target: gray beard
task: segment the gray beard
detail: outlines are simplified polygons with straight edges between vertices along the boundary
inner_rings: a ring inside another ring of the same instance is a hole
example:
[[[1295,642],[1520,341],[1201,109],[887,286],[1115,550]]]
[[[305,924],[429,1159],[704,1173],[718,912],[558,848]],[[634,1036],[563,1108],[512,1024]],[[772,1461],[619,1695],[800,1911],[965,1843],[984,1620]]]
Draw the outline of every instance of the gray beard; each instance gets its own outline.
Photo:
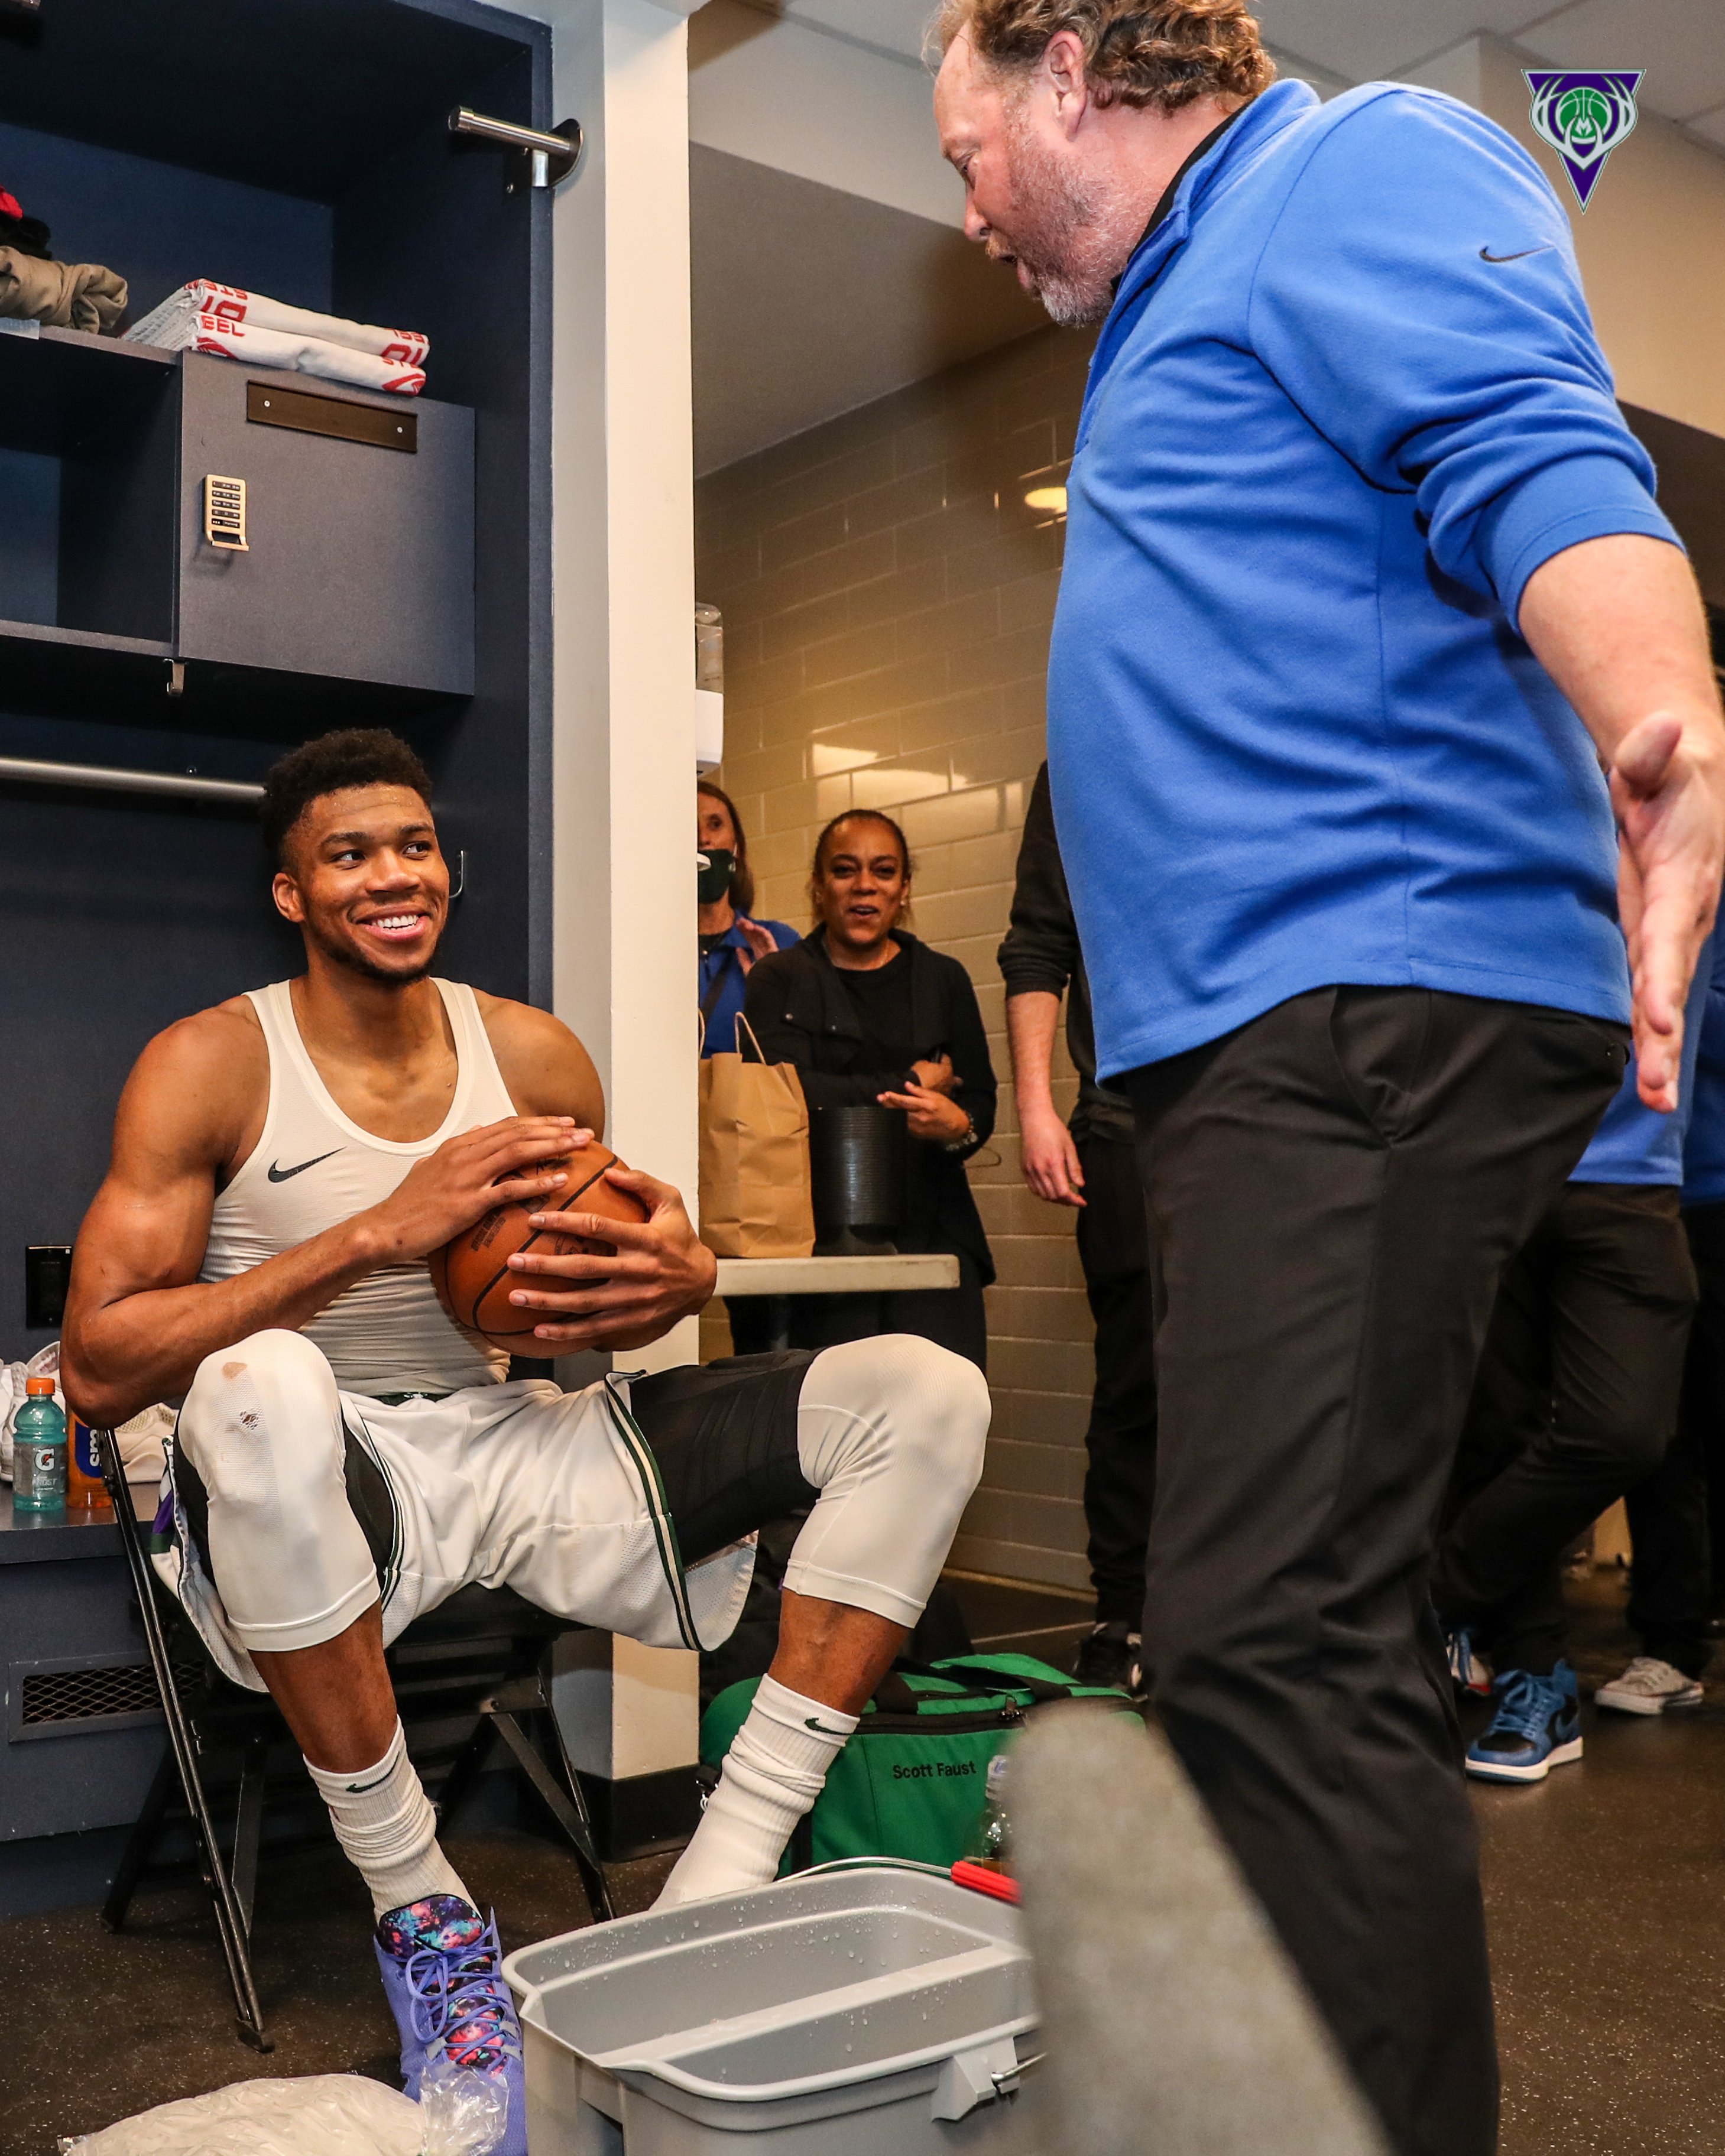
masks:
[[[1032,268],[1034,293],[1053,322],[1060,326],[1084,326],[1099,324],[1106,319],[1112,304],[1112,278],[1099,289],[1092,281],[1081,282],[1052,273],[1040,274]]]
[[[1028,131],[1009,123],[1009,170],[1015,198],[1030,211],[1030,228],[1016,238],[1013,253],[1050,319],[1060,326],[1080,326],[1101,322],[1109,312],[1120,265],[1109,259],[1112,251],[1094,197],[1077,184]]]

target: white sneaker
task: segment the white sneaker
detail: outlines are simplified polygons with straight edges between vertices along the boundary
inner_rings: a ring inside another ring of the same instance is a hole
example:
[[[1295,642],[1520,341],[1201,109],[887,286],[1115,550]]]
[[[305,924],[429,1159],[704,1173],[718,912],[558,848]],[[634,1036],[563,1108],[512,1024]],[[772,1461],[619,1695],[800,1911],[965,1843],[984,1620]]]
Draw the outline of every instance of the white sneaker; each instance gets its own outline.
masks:
[[[1637,1656],[1619,1677],[1596,1690],[1594,1697],[1595,1707],[1644,1716],[1658,1716],[1668,1707],[1687,1707],[1702,1703],[1704,1686],[1661,1659]]]

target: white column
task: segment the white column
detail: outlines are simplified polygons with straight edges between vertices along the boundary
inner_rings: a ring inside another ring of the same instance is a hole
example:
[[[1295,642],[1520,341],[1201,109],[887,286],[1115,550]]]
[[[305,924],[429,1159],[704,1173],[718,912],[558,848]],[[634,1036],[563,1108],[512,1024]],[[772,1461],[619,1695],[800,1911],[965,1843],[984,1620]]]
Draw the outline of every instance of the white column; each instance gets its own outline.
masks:
[[[693,496],[685,16],[700,0],[526,0],[553,28],[554,117],[575,116],[585,132],[583,160],[553,203],[553,1008],[582,1038],[596,1060],[608,1100],[608,1140],[626,1161],[679,1186],[692,1216],[697,1202],[695,876],[692,816],[695,767]],[[698,1657],[617,1640],[606,1672],[584,1691],[568,1725],[585,1761],[614,1779],[691,1763],[697,1758]],[[629,1367],[663,1369],[696,1359],[697,1325],[690,1319],[649,1349],[629,1353]]]
[[[697,1175],[694,892],[693,521],[685,7],[643,0],[541,0],[553,28],[554,110],[580,120],[587,138],[581,167],[557,192],[553,210],[554,1007],[589,1046],[606,1086],[609,1142],[627,1161],[679,1186],[694,1214]],[[695,1359],[693,1320],[630,1362],[660,1368]]]

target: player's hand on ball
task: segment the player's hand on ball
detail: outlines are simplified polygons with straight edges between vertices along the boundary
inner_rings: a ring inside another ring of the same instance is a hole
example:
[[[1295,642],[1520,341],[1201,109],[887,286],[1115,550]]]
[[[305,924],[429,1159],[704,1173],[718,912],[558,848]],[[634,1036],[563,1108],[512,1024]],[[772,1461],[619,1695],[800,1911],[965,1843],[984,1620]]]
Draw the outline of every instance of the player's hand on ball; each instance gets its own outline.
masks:
[[[510,1117],[452,1137],[412,1168],[393,1194],[360,1218],[381,1240],[380,1263],[404,1263],[429,1255],[501,1204],[515,1199],[530,1202],[551,1196],[568,1180],[560,1163],[593,1137],[571,1116]]]
[[[717,1261],[699,1240],[676,1188],[639,1171],[613,1168],[605,1180],[633,1194],[650,1210],[644,1224],[570,1210],[534,1218],[530,1224],[611,1244],[615,1253],[559,1255],[535,1248],[512,1255],[507,1263],[520,1281],[509,1292],[511,1305],[537,1314],[532,1339],[546,1343],[544,1353],[588,1348],[632,1348],[657,1339],[677,1320],[701,1308],[714,1292]]]

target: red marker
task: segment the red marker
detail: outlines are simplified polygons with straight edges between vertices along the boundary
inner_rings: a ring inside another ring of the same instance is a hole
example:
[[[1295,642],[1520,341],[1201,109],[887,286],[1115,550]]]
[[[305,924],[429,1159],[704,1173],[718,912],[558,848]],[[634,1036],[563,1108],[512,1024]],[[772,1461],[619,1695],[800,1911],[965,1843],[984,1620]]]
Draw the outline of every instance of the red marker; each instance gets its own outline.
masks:
[[[1017,1882],[1008,1874],[976,1863],[968,1859],[960,1859],[952,1866],[950,1874],[954,1882],[969,1889],[1014,1904],[1020,1903],[1021,1897]]]

